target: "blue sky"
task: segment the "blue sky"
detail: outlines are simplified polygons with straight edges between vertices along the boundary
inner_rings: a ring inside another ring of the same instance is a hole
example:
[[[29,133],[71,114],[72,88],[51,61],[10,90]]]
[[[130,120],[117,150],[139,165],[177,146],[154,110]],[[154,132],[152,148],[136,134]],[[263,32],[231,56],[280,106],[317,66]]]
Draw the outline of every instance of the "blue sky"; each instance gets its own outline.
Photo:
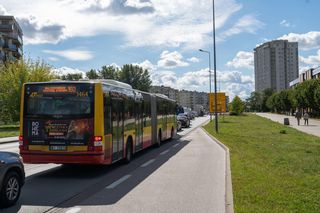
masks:
[[[98,69],[104,65],[110,65],[121,66],[128,63],[138,64],[149,70],[154,85],[165,85],[180,89],[203,91],[208,91],[208,55],[198,51],[199,47],[212,52],[212,0],[200,0],[196,1],[186,0],[51,0],[0,0],[0,14],[14,15],[24,31],[24,53],[34,59],[41,58],[54,67],[57,72],[62,73],[86,72],[90,69]],[[299,69],[301,70],[320,65],[320,41],[319,16],[320,1],[316,0],[216,0],[217,52],[217,64],[219,87],[221,91],[226,91],[231,97],[238,95],[243,98],[248,97],[254,88],[253,57],[253,49],[256,45],[267,41],[281,38],[299,42]]]

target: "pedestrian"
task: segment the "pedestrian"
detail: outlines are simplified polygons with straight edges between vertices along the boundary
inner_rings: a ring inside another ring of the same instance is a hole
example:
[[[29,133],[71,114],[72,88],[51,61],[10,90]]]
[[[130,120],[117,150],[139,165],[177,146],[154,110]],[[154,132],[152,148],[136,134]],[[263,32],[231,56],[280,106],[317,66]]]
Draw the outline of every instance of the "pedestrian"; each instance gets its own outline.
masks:
[[[308,125],[308,123],[309,115],[306,111],[303,116],[304,120],[304,125]]]
[[[299,126],[300,124],[300,120],[302,116],[302,113],[298,110],[295,115],[295,117],[297,118],[297,122]]]

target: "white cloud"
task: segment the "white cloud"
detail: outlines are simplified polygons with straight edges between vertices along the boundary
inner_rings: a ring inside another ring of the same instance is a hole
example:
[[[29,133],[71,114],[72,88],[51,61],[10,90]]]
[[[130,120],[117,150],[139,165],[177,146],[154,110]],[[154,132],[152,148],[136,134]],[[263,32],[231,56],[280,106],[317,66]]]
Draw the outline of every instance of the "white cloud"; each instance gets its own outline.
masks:
[[[191,62],[196,63],[200,61],[199,59],[195,57],[190,57],[192,58],[188,58],[187,61]]]
[[[317,53],[317,55],[312,55],[307,57],[299,56],[299,59],[300,63],[314,67],[319,66],[320,64],[320,50],[318,50]]]
[[[257,30],[263,27],[264,25],[264,23],[263,23],[257,19],[254,15],[248,14],[250,15],[245,15],[238,20],[231,28],[224,32],[222,34],[219,38],[219,39],[223,40],[227,37],[228,37],[242,33],[248,33],[255,34]]]
[[[7,15],[8,13],[6,9],[3,5],[0,5],[0,15]]]
[[[5,10],[12,14],[26,24],[24,34],[26,43],[36,44],[39,43],[56,43],[64,39],[81,36],[90,36],[110,34],[115,32],[122,34],[126,42],[125,46],[167,46],[174,47],[199,48],[210,42],[211,42],[212,22],[211,0],[186,1],[182,0],[178,0],[174,1],[170,0],[152,1],[146,0],[103,0],[87,1],[63,0],[35,0],[31,1],[25,0],[0,0],[0,4],[5,5]],[[216,0],[216,23],[217,29],[221,28],[231,16],[243,7],[235,0]],[[31,20],[25,18],[30,16],[35,17]],[[47,33],[46,29],[51,30],[52,33]],[[94,13],[92,9],[97,9]]]
[[[183,62],[183,57],[179,52],[175,51],[171,52],[167,51],[163,51],[160,56],[160,60],[158,62],[158,67],[169,69],[178,67],[182,67],[189,66],[189,63],[184,61]]]
[[[253,52],[251,52],[239,51],[236,55],[236,57],[231,61],[227,62],[227,66],[236,68],[240,68],[253,69],[254,63],[254,57]]]
[[[48,57],[48,60],[53,61],[59,61],[59,58],[55,57]]]
[[[148,60],[146,60],[141,63],[133,63],[133,65],[137,65],[143,68],[143,69],[147,69],[149,72],[150,73],[151,73],[155,70],[157,69],[155,65],[154,65]]]
[[[298,42],[299,44],[299,48],[301,48],[303,50],[307,50],[316,49],[320,48],[320,32],[318,31],[310,31],[310,32],[302,34],[290,33],[286,35],[284,35],[277,39],[289,40],[291,42]]]
[[[44,53],[46,53],[58,56],[65,58],[69,60],[76,61],[82,61],[89,60],[93,58],[93,55],[91,51],[84,50],[72,49],[68,49],[66,50],[43,50]]]
[[[169,71],[156,71],[158,72],[153,72],[151,75],[152,84],[155,85],[159,85],[168,86],[172,88],[177,88],[176,84],[178,79],[175,72]]]
[[[294,25],[293,25],[289,22],[286,20],[282,20],[280,23],[281,26],[288,27],[294,27]]]
[[[65,67],[55,68],[53,70],[56,74],[60,76],[70,74],[77,74],[81,73],[83,78],[86,76],[86,72],[85,71],[74,68],[63,66]]]

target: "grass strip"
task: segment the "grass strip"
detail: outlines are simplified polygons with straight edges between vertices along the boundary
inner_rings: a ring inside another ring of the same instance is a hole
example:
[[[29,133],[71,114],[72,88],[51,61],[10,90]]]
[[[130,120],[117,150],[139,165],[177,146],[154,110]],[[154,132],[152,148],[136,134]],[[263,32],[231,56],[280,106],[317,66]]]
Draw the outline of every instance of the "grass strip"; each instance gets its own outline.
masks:
[[[214,133],[213,121],[204,127],[208,132],[230,148],[232,178],[235,212],[318,212],[320,208],[320,138],[300,132],[294,129],[255,115],[250,114],[242,116],[225,116],[224,120],[220,119],[219,134]]]

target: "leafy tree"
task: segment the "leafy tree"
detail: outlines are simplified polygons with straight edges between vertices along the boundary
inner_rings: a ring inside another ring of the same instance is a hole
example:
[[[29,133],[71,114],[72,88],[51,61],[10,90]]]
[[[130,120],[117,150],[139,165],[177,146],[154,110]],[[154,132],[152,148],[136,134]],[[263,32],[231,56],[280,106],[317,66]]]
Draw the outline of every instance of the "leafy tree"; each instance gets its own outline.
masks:
[[[119,71],[120,73],[119,69],[113,66],[102,66],[101,70],[98,71],[100,78],[104,79],[108,79],[119,80],[119,74],[120,76]]]
[[[244,102],[237,96],[235,96],[233,100],[230,104],[230,115],[239,115],[243,113],[244,111]]]
[[[61,78],[62,80],[77,81],[81,79],[82,79],[82,73],[78,73],[70,74],[70,73],[66,75],[62,75]]]
[[[148,70],[145,69],[145,70],[141,67],[135,65],[129,64],[127,64],[123,66],[120,72],[119,79],[121,81],[130,84],[133,88],[138,89],[144,91],[149,91],[152,81],[150,80],[150,76]]]
[[[92,79],[99,79],[100,77],[96,70],[92,69],[90,71],[86,72],[86,74],[87,78]]]
[[[23,59],[13,62],[8,62],[1,66],[0,67],[0,102],[1,106],[0,111],[0,120],[4,121],[5,123],[16,122],[19,120],[20,108],[20,101],[22,85],[27,82],[37,82],[48,81],[54,78],[54,74],[51,69],[51,67],[42,61],[32,61],[29,59]]]
[[[246,100],[247,104],[247,105],[250,109],[250,111],[255,111],[260,112],[262,108],[262,97],[261,93],[257,92],[252,92],[249,98]]]
[[[320,111],[320,79],[318,79],[317,82],[318,82],[315,89],[314,94],[314,98],[316,105],[316,109],[319,113]]]
[[[270,89],[265,89],[262,93],[262,102],[261,111],[265,112],[269,111],[269,108],[268,108],[266,103],[269,97],[274,93],[273,89],[269,88]]]

